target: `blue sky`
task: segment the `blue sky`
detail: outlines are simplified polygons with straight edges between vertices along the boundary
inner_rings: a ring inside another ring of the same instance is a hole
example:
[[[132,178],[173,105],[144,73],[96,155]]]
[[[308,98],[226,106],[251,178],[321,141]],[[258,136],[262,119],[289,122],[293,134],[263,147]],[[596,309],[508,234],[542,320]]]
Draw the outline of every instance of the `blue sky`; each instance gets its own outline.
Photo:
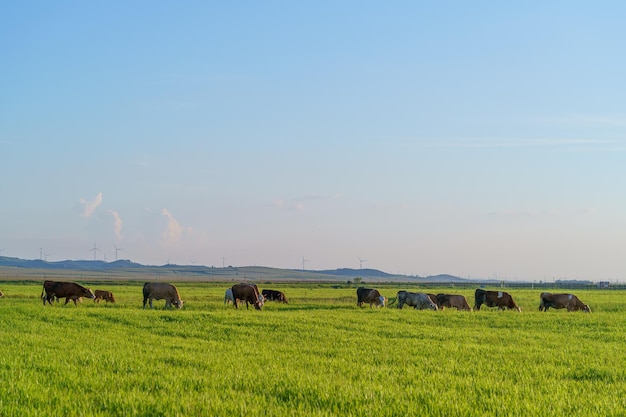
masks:
[[[293,268],[322,269],[370,267],[393,273],[424,275],[447,273],[461,276],[535,280],[574,279],[625,281],[626,199],[621,184],[626,176],[626,97],[624,44],[626,4],[619,2],[528,2],[512,5],[495,2],[189,2],[3,2],[0,6],[0,210],[0,255],[36,259],[92,259],[95,241],[98,259],[123,258],[146,264],[258,265]]]

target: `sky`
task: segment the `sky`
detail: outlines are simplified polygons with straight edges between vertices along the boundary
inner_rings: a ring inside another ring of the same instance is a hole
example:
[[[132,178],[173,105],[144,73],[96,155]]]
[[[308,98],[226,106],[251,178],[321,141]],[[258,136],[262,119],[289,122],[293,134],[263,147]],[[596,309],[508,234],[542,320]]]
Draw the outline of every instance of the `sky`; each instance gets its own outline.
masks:
[[[420,1],[330,1],[302,2],[120,1],[92,2],[63,1],[1,2],[0,15],[0,256],[50,260],[126,259],[148,265],[262,266],[314,270],[361,267],[408,275],[452,274],[463,277],[542,281],[571,279],[626,281],[626,194],[622,188],[626,173],[626,56],[624,52],[626,3],[619,1],[438,2]]]

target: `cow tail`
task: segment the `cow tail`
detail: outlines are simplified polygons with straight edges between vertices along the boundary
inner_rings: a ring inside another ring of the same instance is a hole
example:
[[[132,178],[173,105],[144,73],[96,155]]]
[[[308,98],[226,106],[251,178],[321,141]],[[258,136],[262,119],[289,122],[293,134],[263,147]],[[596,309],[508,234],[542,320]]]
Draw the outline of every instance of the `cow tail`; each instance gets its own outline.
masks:
[[[388,306],[390,306],[395,303],[397,302],[397,297],[392,297],[388,303]]]

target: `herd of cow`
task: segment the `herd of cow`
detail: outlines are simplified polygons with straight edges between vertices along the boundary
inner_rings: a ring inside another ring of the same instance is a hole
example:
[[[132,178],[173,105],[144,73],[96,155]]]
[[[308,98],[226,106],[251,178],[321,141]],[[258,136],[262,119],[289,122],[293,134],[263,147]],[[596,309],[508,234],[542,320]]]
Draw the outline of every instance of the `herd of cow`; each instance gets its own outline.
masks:
[[[397,301],[397,308],[402,309],[405,304],[416,309],[425,309],[438,310],[448,308],[471,311],[472,309],[463,295],[439,293],[435,294],[416,292],[410,292],[402,290],[397,293],[395,298],[389,305]],[[540,311],[546,311],[550,308],[559,309],[565,308],[569,311],[578,311],[591,312],[590,307],[580,301],[576,295],[570,294],[555,294],[544,292],[540,294]],[[521,312],[521,308],[517,305],[509,293],[502,291],[490,291],[476,288],[474,310],[480,310],[481,306],[496,307],[500,310],[514,309]],[[364,303],[369,303],[371,309],[374,305],[384,307],[387,303],[387,298],[381,295],[377,289],[359,287],[357,291],[357,306],[362,307]]]
[[[472,309],[463,295],[439,293],[435,294],[416,292],[398,291],[395,298],[388,304],[387,299],[376,289],[360,287],[357,290],[357,306],[361,307],[365,304],[369,304],[371,309],[374,305],[382,307],[396,303],[398,309],[402,309],[405,304],[419,310],[424,309],[439,310],[447,308],[454,308],[467,311],[480,310],[481,306],[496,307],[500,310],[512,309],[521,312],[521,308],[517,305],[509,293],[502,291],[492,291],[480,289],[475,290],[475,303]],[[102,290],[93,291],[76,283],[70,282],[44,281],[41,297],[44,306],[65,297],[65,304],[72,300],[75,304],[83,298],[93,299],[95,303],[104,300],[108,302],[115,302],[115,298],[110,291]],[[288,304],[287,296],[281,291],[264,289],[261,293],[255,284],[240,283],[234,285],[225,291],[224,304],[232,303],[237,309],[240,303],[245,303],[247,308],[251,303],[255,309],[260,310],[266,301],[277,301]],[[176,287],[170,283],[152,282],[146,282],[143,287],[143,309],[148,304],[152,310],[154,300],[165,300],[165,308],[183,308],[183,302]],[[550,308],[577,311],[591,312],[590,307],[582,302],[575,294],[555,294],[544,292],[540,294],[539,311],[546,311]],[[5,295],[0,291],[0,298]]]

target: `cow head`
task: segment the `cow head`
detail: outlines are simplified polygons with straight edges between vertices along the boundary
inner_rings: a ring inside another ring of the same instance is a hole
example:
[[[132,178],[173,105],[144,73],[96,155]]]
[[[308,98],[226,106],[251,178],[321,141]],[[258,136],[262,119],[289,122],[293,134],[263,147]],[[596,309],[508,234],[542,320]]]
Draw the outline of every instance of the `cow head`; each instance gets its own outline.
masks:
[[[387,301],[386,297],[382,296],[379,296],[379,300],[378,304],[383,307],[387,306],[386,305],[386,301]]]
[[[262,295],[257,293],[257,302],[255,303],[254,304],[255,309],[260,310],[263,305],[266,298],[266,297]]]
[[[84,296],[91,299],[95,299],[95,294],[93,292],[90,288],[86,288],[86,291],[84,292]]]
[[[583,308],[582,309],[583,312],[591,313],[591,310],[589,306],[585,304]]]
[[[179,309],[183,307],[184,301],[179,299],[178,300],[174,300],[172,301],[172,305],[177,306],[175,307]]]

